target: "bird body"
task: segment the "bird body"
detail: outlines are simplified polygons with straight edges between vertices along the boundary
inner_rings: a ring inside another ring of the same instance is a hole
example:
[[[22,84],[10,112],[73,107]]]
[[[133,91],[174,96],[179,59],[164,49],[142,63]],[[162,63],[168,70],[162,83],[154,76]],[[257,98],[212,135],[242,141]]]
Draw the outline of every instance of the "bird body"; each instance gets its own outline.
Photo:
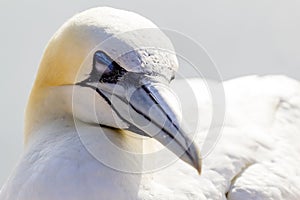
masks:
[[[0,200],[60,200],[139,199],[143,200],[172,199],[182,200],[207,199],[300,199],[299,177],[300,151],[298,145],[300,125],[300,86],[298,82],[285,77],[262,77],[252,76],[224,82],[226,101],[226,118],[223,124],[216,124],[223,127],[222,135],[213,149],[204,159],[201,176],[196,172],[201,170],[201,158],[197,147],[203,144],[200,137],[193,141],[180,127],[178,109],[167,91],[157,87],[157,82],[167,87],[177,67],[176,57],[157,50],[160,44],[169,49],[173,48],[166,36],[159,32],[155,36],[157,40],[146,34],[129,33],[122,36],[120,33],[145,28],[157,28],[151,21],[132,13],[109,8],[96,8],[77,15],[68,22],[54,35],[45,52],[29,102],[26,115],[25,144],[24,153],[9,179],[0,192]],[[206,135],[210,127],[213,110],[211,97],[206,87],[205,80],[197,79],[188,80],[195,93],[198,104],[190,104],[190,97],[181,92],[183,80],[174,80],[171,84],[172,89],[180,94],[182,108],[192,112],[198,110],[201,115],[198,120],[191,117],[184,120],[190,123],[199,124],[198,134]],[[153,45],[157,49],[147,50],[140,48],[144,45]],[[113,35],[112,46],[102,43]],[[103,74],[96,78],[92,75],[95,71]],[[130,91],[131,98],[121,96]],[[164,68],[157,64],[157,60],[162,61]],[[155,157],[146,157],[156,151]],[[146,119],[149,126],[141,125]],[[157,151],[165,147],[167,151]],[[163,126],[160,121],[166,122]]]
[[[91,199],[126,199],[135,198],[138,190],[139,183],[141,178],[137,175],[133,175],[119,172],[102,164],[89,153],[83,145],[75,129],[67,127],[55,133],[51,132],[51,137],[42,137],[32,144],[30,144],[30,148],[26,150],[13,175],[14,178],[8,182],[5,193],[1,195],[1,199],[58,199],[76,199],[80,200],[86,198]],[[51,124],[56,127],[60,122]],[[18,188],[18,192],[13,191]],[[40,130],[44,132],[48,130]],[[105,145],[100,147],[105,148]]]

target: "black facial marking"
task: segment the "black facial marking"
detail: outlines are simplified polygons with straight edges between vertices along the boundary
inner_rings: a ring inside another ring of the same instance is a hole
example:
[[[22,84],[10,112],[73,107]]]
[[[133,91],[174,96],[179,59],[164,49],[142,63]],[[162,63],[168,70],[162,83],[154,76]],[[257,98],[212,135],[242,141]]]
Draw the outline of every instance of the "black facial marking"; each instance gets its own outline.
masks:
[[[141,135],[148,137],[150,137],[149,135],[142,130],[137,127],[131,123],[121,115],[111,102],[109,98],[97,88],[93,86],[85,84],[87,83],[86,82],[82,82],[75,84],[80,86],[90,88],[95,91],[105,100],[108,105],[110,105],[113,110],[118,117],[129,125],[130,126],[126,129],[132,131]],[[109,127],[101,124],[99,124],[100,127],[104,126],[107,127]],[[108,128],[112,128],[114,127],[110,127]]]
[[[96,82],[98,81],[104,83],[117,83],[123,75],[127,73],[128,72],[117,63],[111,59],[108,55],[101,51],[97,51],[94,55],[93,60],[93,68],[89,78],[90,81]],[[99,65],[100,64],[105,65],[103,66],[107,68],[101,70],[97,69],[97,65]]]
[[[107,104],[111,106],[112,109],[118,117],[129,125],[130,126],[126,129],[128,130],[144,136],[151,137],[150,135],[149,135],[141,129],[136,126],[130,122],[119,113],[118,111],[107,96],[96,87],[86,84],[87,81],[83,81],[76,84],[80,86],[90,88],[95,91],[105,100]],[[184,150],[186,148],[167,130],[163,127],[161,127],[156,123],[153,121],[146,115],[142,112],[140,111],[136,108],[129,102],[128,101],[129,106],[137,112],[137,113],[141,115],[150,122],[154,123],[154,125],[160,128],[164,132],[172,139],[176,141]],[[168,115],[167,117],[169,121],[173,124],[178,132],[182,135],[182,134],[178,128],[171,120]],[[189,152],[190,151],[185,151],[191,160],[194,160],[192,156]],[[150,90],[146,90],[146,87],[142,87],[150,96],[149,91]],[[155,99],[152,99],[157,105],[158,103]],[[189,150],[189,145],[187,145],[188,149],[186,150]],[[103,125],[99,124],[100,127],[105,125]],[[115,127],[111,127],[109,128],[113,128]],[[122,98],[119,99],[122,100]]]
[[[107,96],[98,88],[89,83],[101,82],[102,83],[111,83],[116,84],[124,76],[124,79],[128,82],[137,81],[136,77],[139,73],[131,73],[127,71],[109,57],[108,55],[101,51],[97,51],[94,55],[93,60],[93,68],[88,78],[76,84],[84,87],[90,88],[97,92],[106,102],[112,109],[120,119],[127,123],[130,126],[126,129],[132,131],[141,135],[151,137],[141,129],[136,126],[129,121],[121,115],[115,107]],[[132,109],[136,112],[144,117],[147,121],[151,122],[156,126],[166,133],[170,138],[175,140],[183,149],[185,148],[170,132],[163,127],[153,121],[146,115],[129,102],[127,102]],[[148,94],[154,103],[158,105],[167,118],[173,125],[179,134],[182,134],[180,130],[177,125],[173,123],[169,115],[160,107],[159,103],[151,93],[148,88],[142,85],[142,89]],[[192,161],[193,159],[192,155],[188,151],[187,154]],[[145,74],[139,74],[144,78]],[[133,78],[130,76],[134,74]],[[175,78],[172,76],[171,80]],[[166,80],[168,78],[164,77]],[[99,124],[101,126],[105,126],[100,124]],[[126,76],[123,75],[127,74]],[[119,99],[122,100],[122,98]]]

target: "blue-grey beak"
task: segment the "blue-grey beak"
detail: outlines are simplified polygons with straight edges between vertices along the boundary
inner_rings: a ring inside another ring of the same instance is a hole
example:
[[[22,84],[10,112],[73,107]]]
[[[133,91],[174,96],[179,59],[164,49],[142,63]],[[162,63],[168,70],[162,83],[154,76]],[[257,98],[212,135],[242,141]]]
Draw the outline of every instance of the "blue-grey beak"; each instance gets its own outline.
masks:
[[[168,90],[168,86],[158,87],[154,84],[149,82],[138,86],[127,87],[123,94],[119,93],[112,94],[107,92],[98,90],[99,93],[109,101],[114,111],[125,121],[131,126],[127,129],[133,132],[156,139],[159,142],[166,147],[182,160],[194,167],[200,175],[201,171],[201,156],[198,147],[186,132],[182,130],[177,114],[179,109],[174,103],[168,101],[168,95],[172,95]],[[132,89],[132,92],[128,91]]]

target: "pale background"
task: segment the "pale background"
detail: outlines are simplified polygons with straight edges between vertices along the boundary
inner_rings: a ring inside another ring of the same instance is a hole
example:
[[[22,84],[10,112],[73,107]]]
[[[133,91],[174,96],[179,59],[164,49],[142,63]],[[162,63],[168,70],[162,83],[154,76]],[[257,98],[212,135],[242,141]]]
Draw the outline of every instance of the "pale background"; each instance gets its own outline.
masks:
[[[33,80],[44,48],[48,40],[64,21],[76,13],[91,7],[108,5],[112,7],[121,8],[139,13],[155,22],[160,27],[176,30],[191,37],[203,45],[216,63],[224,79],[228,79],[249,74],[285,74],[300,80],[300,1],[294,0],[250,0],[246,1],[234,0],[225,0],[221,1],[213,0],[179,0],[153,0],[149,1],[133,0],[124,1],[118,0],[103,1],[91,0],[29,0],[25,1],[19,0],[0,0],[0,55],[1,77],[0,82],[1,100],[0,109],[1,113],[0,118],[1,123],[0,130],[0,187],[12,170],[22,151],[22,134],[24,109]]]

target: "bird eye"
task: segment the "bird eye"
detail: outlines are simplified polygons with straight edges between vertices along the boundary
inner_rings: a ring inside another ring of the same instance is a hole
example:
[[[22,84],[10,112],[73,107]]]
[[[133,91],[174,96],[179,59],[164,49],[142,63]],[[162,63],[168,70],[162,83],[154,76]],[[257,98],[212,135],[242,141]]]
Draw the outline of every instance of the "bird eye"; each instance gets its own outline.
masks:
[[[93,70],[94,74],[96,72],[101,77],[99,81],[102,82],[108,82],[110,83],[117,82],[120,77],[124,75],[127,71],[114,61],[105,53],[101,51],[97,51],[94,55],[93,68]]]
[[[102,74],[106,74],[112,72],[114,68],[114,61],[107,55],[103,52],[101,51],[97,51],[94,55],[94,67],[97,71],[98,72]]]

